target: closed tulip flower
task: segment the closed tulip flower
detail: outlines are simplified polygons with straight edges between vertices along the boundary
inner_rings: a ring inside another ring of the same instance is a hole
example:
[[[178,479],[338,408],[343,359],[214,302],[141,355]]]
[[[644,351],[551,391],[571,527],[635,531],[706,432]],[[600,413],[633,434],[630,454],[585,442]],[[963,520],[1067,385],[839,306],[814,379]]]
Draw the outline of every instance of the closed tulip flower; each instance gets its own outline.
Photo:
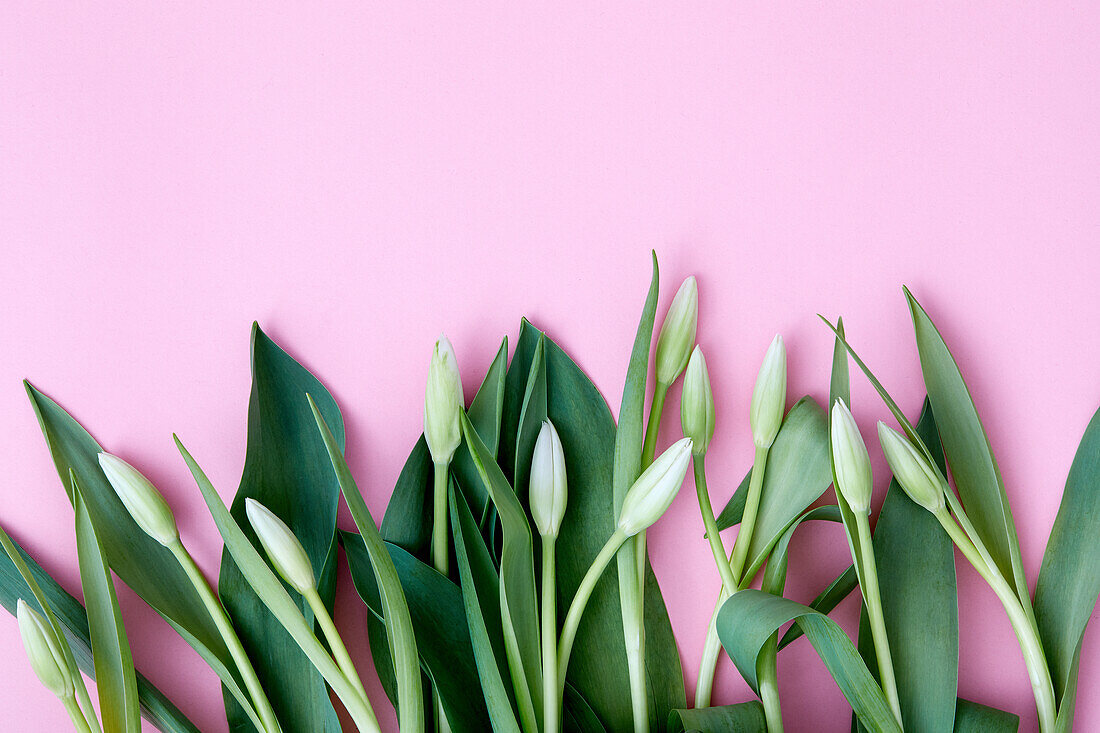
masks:
[[[715,428],[715,406],[706,361],[700,347],[696,346],[693,351],[685,373],[681,401],[681,422],[684,435],[692,439],[694,455],[705,454],[713,437]]]
[[[44,686],[57,696],[63,698],[71,697],[74,693],[74,685],[62,652],[59,641],[46,619],[26,603],[22,598],[17,601],[17,620],[24,647],[33,670]]]
[[[878,432],[880,442],[888,463],[900,486],[914,502],[932,512],[936,512],[943,508],[946,500],[943,481],[937,469],[930,465],[924,456],[906,437],[879,421]]]
[[[312,565],[302,545],[287,525],[264,505],[251,498],[246,498],[246,514],[266,553],[277,571],[294,589],[303,594],[315,587],[315,580]]]
[[[461,429],[459,421],[459,414],[464,405],[462,386],[454,350],[446,336],[441,335],[435,344],[429,367],[425,400],[424,423],[424,434],[433,462],[440,464],[448,464],[461,441]]]
[[[107,452],[101,452],[98,456],[100,466],[111,485],[133,519],[143,531],[162,545],[168,548],[178,542],[179,538],[178,530],[172,513],[163,497],[148,479],[124,460]]]
[[[698,308],[698,290],[696,278],[690,275],[682,284],[673,299],[659,333],[655,356],[657,381],[669,386],[684,369],[690,356],[697,332]]]
[[[532,460],[529,490],[530,505],[532,517],[540,535],[557,537],[567,505],[567,481],[564,455],[560,439],[552,423],[547,419],[543,424],[535,444]]]
[[[682,438],[671,446],[642,473],[625,495],[617,528],[628,537],[632,536],[654,524],[670,506],[682,484],[691,460],[692,442],[691,438]]]
[[[830,436],[832,460],[836,482],[836,487],[853,512],[869,514],[872,489],[872,472],[867,448],[850,411],[841,399],[834,403],[831,413],[831,427]]]
[[[786,365],[786,355],[783,341],[781,335],[776,335],[766,353],[753,392],[750,409],[750,421],[755,447],[760,448],[769,448],[774,441],[782,423],[785,409],[787,380]]]

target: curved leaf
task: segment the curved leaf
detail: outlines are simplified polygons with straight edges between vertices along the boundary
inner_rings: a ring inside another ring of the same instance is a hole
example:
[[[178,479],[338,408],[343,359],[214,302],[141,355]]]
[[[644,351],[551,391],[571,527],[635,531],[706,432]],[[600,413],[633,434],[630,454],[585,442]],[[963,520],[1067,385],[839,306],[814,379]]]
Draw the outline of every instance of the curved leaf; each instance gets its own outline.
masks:
[[[1068,697],[1072,707],[1079,652],[1086,626],[1096,605],[1100,586],[1100,548],[1097,543],[1100,531],[1100,411],[1098,409],[1087,426],[1070,469],[1059,510],[1045,552],[1036,587],[1035,610],[1037,625],[1051,671],[1059,704],[1059,718]]]
[[[826,616],[796,602],[760,591],[750,589],[736,593],[726,601],[718,615],[717,626],[723,646],[752,688],[757,691],[756,666],[760,651],[771,635],[786,623],[793,621],[800,625],[861,722],[872,729],[890,733],[900,733],[900,729],[880,688],[868,670],[851,641],[837,624]]]
[[[328,454],[304,395],[312,393],[342,452],[344,444],[344,421],[333,398],[319,381],[253,324],[251,344],[252,386],[248,412],[248,434],[243,475],[231,507],[231,515],[255,547],[258,541],[245,515],[245,499],[254,498],[280,517],[299,539],[313,566],[322,600],[331,609],[335,590],[335,529],[339,490]],[[322,678],[289,633],[248,583],[228,550],[223,552],[218,588],[219,595],[284,730],[339,733],[339,722]],[[226,695],[226,710],[231,729],[242,724],[242,712],[234,699]],[[305,600],[295,594],[295,602],[311,623],[314,615]]]
[[[139,702],[132,654],[124,628],[112,578],[77,482],[73,477],[72,488],[75,506],[76,540],[82,590],[88,610],[89,632],[103,729],[109,733],[135,733],[141,730]]]
[[[1019,726],[1019,719],[1017,715],[959,698],[957,701],[953,733],[1015,733]]]
[[[858,587],[858,580],[854,566],[850,566],[827,585],[825,589],[812,600],[809,607],[826,615],[830,612],[854,590]],[[802,628],[796,624],[790,627],[778,643],[779,651],[802,636]]]
[[[477,673],[460,589],[436,570],[399,546],[387,543],[386,548],[398,575],[405,595],[410,601],[411,622],[417,636],[420,659],[442,701],[450,729],[458,733],[473,733],[491,729],[484,700],[471,685]],[[371,558],[361,538],[353,533],[341,531],[340,535],[356,590],[372,614],[387,623]]]
[[[57,628],[70,644],[74,665],[94,680],[95,674],[92,656],[87,615],[82,605],[50,576],[0,528],[0,541],[6,552],[0,555],[0,604],[14,615],[18,599],[25,599],[45,615],[58,623]],[[138,672],[136,681],[142,716],[163,733],[198,733],[198,728],[156,688]]]
[[[758,700],[730,705],[702,708],[673,710],[669,717],[668,726],[669,733],[682,733],[686,731],[697,731],[701,733],[767,733],[765,713],[762,705]]]

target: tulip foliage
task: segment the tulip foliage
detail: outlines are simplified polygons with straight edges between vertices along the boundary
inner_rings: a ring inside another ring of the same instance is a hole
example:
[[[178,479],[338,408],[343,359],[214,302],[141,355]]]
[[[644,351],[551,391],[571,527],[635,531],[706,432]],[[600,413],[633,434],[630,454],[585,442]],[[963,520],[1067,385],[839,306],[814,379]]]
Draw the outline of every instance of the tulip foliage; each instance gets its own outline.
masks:
[[[563,731],[783,731],[778,655],[792,643],[811,644],[852,709],[855,728],[871,731],[1015,731],[1017,715],[958,698],[959,617],[955,561],[970,563],[999,599],[1020,643],[1042,733],[1072,730],[1083,635],[1100,591],[1100,417],[1093,418],[1077,451],[1035,588],[1031,595],[1005,487],[963,375],[929,316],[906,290],[927,396],[918,420],[911,422],[849,343],[842,321],[827,322],[835,346],[826,408],[807,395],[788,406],[786,347],[778,335],[764,353],[742,437],[753,442],[754,464],[717,512],[709,487],[705,460],[723,416],[716,413],[704,343],[698,345],[699,285],[693,276],[682,283],[659,330],[657,258],[626,369],[617,424],[603,396],[566,352],[526,319],[511,351],[506,337],[469,402],[464,395],[455,350],[444,336],[434,344],[426,381],[423,435],[414,442],[394,487],[384,516],[376,522],[346,462],[342,411],[323,384],[257,328],[252,332],[252,382],[243,477],[229,505],[178,436],[176,446],[225,544],[217,579],[209,580],[192,560],[167,501],[135,467],[106,451],[65,409],[27,382],[27,392],[73,510],[83,602],[72,596],[0,528],[0,602],[16,615],[32,671],[58,698],[78,731],[139,731],[142,718],[161,731],[198,731],[184,713],[135,669],[115,591],[116,577],[143,598],[207,663],[222,683],[227,724],[234,731],[338,732],[337,700],[356,730],[380,731],[378,706],[393,704],[401,731],[551,733]],[[693,704],[687,702],[681,661],[658,581],[649,563],[645,534],[670,506],[690,469],[705,540],[720,573]],[[807,522],[830,522],[853,563],[809,602],[785,596],[790,541]],[[331,616],[341,556],[361,600],[372,662],[389,700],[371,698]],[[877,443],[864,439],[851,398],[849,362],[870,379],[900,428],[879,424]],[[754,692],[753,699],[711,704],[714,670],[726,658]],[[681,438],[660,451],[658,436],[669,390],[682,377]],[[876,515],[868,443],[884,452],[894,476]],[[852,640],[829,614],[857,588],[862,610],[858,637]],[[349,508],[355,531],[336,528],[341,497]],[[94,678],[99,703],[94,707],[81,671]],[[736,526],[730,551],[719,534]]]

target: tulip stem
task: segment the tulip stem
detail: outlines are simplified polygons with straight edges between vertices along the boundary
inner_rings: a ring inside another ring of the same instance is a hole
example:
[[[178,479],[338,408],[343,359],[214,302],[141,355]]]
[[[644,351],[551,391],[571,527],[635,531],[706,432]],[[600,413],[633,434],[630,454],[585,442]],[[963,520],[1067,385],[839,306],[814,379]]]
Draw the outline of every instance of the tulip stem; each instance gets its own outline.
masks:
[[[966,558],[989,585],[1001,602],[1018,639],[1036,702],[1038,720],[1042,733],[1051,733],[1055,728],[1057,712],[1050,673],[1040,639],[1027,611],[1015,592],[996,567],[988,565],[983,558],[983,548],[979,548],[958,525],[944,506],[932,512]]]
[[[863,568],[862,581],[865,585],[862,590],[869,618],[882,687],[892,710],[900,726],[902,722],[902,717],[894,670],[881,602],[881,597],[868,515],[862,512],[857,512],[855,518],[861,558],[853,558],[856,562],[860,562]]]
[[[765,643],[760,653],[757,664],[757,676],[759,690],[765,713],[767,733],[783,733],[782,717],[778,693],[777,664],[777,633],[773,633]]]
[[[60,699],[74,726],[76,733],[91,733],[92,729],[88,721],[73,695],[66,695]]]
[[[570,655],[583,613],[597,583],[618,551],[628,539],[622,530],[616,529],[599,552],[581,581],[567,612],[563,625],[557,651],[558,665],[557,675],[558,681],[557,698],[560,706],[563,695]]]
[[[334,658],[347,680],[359,694],[366,698],[366,693],[354,664],[328,610],[315,588],[307,588],[303,595],[314,614],[316,620],[322,631]],[[369,699],[366,706],[370,708]]]
[[[560,718],[561,709],[557,702],[558,680],[556,594],[556,581],[555,558],[556,537],[552,535],[542,535],[541,634],[541,639],[543,663],[544,717],[543,733],[558,733],[561,725]]]
[[[257,714],[266,731],[270,733],[277,733],[281,728],[250,660],[223,607],[206,578],[182,543],[177,540],[169,549],[191,582],[224,641],[230,654],[243,680]]]
[[[434,504],[432,538],[431,557],[434,568],[444,575],[448,575],[448,546],[447,505],[448,501],[447,488],[449,463],[434,462]]]
[[[737,582],[726,556],[726,552],[721,540],[716,520],[708,491],[705,472],[705,452],[693,456],[693,471],[700,509],[708,541],[722,580],[724,591],[728,594],[735,592],[737,587]]]

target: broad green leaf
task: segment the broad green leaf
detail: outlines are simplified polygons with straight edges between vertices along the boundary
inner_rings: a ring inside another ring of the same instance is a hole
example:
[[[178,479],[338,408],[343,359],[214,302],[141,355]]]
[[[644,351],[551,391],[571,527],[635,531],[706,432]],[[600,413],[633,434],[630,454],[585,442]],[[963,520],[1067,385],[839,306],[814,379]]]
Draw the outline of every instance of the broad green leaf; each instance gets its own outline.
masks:
[[[788,413],[769,453],[764,475],[759,512],[748,555],[747,576],[755,574],[762,565],[778,537],[797,516],[824,493],[832,482],[827,420],[824,410],[809,396],[798,401]],[[749,480],[747,476],[717,519],[719,528],[724,529],[740,523]]]
[[[1071,679],[1076,677],[1079,650],[1086,627],[1096,605],[1100,584],[1100,547],[1097,542],[1100,530],[1100,411],[1096,411],[1086,428],[1069,471],[1059,510],[1048,541],[1035,591],[1035,613],[1039,632],[1054,682],[1060,709],[1065,699],[1073,697]]]
[[[452,488],[449,495],[450,512],[464,607],[481,689],[484,696],[493,730],[502,733],[519,733],[520,728],[516,713],[514,694],[508,680],[507,663],[500,612],[499,577],[489,552],[483,541],[464,497]]]
[[[514,691],[525,728],[542,718],[542,685],[540,655],[538,607],[534,571],[533,539],[528,517],[506,478],[467,418],[462,414],[461,419],[463,434],[481,479],[499,514],[503,533],[500,578],[500,598],[504,637]]]
[[[874,555],[877,566],[883,614],[894,668],[904,727],[907,733],[937,732],[949,729],[955,716],[959,652],[958,610],[953,544],[938,522],[929,512],[912,502],[895,480],[891,482],[873,534]],[[931,448],[942,472],[943,460],[932,410],[926,401],[916,428],[925,444]],[[876,653],[865,620],[860,629],[860,651],[871,667]]]
[[[1019,719],[1017,715],[959,698],[956,703],[954,725],[953,729],[954,733],[1015,733],[1019,726]]]
[[[381,605],[381,614],[386,620],[388,646],[395,669],[399,729],[412,733],[424,731],[424,703],[417,647],[409,608],[398,573],[335,438],[311,396],[306,396],[327,451],[340,488],[359,532],[358,538],[362,549],[369,557],[374,573]],[[348,539],[345,534],[345,550]]]
[[[956,363],[942,337],[922,307],[906,288],[905,293],[912,317],[923,376],[946,458],[959,496],[972,524],[1004,576],[1014,583],[1017,594],[1024,603],[1025,609],[1030,609],[1030,593],[1023,569],[1016,529],[1002,479],[989,442],[968,389]]]
[[[571,684],[567,682],[564,688],[563,715],[563,729],[565,733],[607,733],[607,730],[587,701],[581,696]]]
[[[243,705],[249,705],[242,681],[223,641],[201,600],[174,556],[137,526],[99,467],[98,454],[103,450],[87,431],[55,402],[25,381],[25,386],[59,475],[72,502],[70,471],[78,478],[92,523],[97,529],[107,563],[121,579],[172,626],[215,672],[232,697]],[[256,728],[260,728],[259,719],[252,710],[249,720]]]
[[[814,610],[827,615],[859,585],[854,566],[850,566],[827,585],[825,589],[814,598],[808,606]],[[800,626],[796,624],[791,626],[780,640],[778,646],[779,651],[803,635]]]
[[[87,609],[90,639],[103,729],[109,733],[132,733],[141,731],[140,712],[137,684],[131,651],[124,628],[111,574],[75,476],[71,482],[75,506],[76,541],[82,589]]]
[[[14,615],[18,599],[24,599],[56,624],[55,629],[67,640],[73,657],[71,663],[95,680],[95,674],[86,612],[80,602],[70,595],[0,528],[0,541],[6,552],[0,555],[0,604]],[[185,717],[163,694],[141,675],[137,674],[136,682],[142,716],[163,733],[198,733],[198,728]]]
[[[761,649],[770,636],[786,623],[794,621],[800,625],[861,722],[869,728],[887,733],[900,733],[900,729],[880,688],[868,670],[851,641],[837,624],[826,616],[796,602],[760,591],[750,589],[736,593],[726,601],[718,615],[717,628],[724,647],[747,682],[756,691],[756,664]]]
[[[615,437],[615,423],[601,394],[565,352],[547,337],[545,344],[548,412],[562,442],[570,488],[569,503],[558,541],[558,607],[567,607],[581,579],[615,525],[612,484]],[[633,726],[616,571],[609,569],[597,584],[579,628],[567,680],[583,696],[607,730],[627,730]],[[650,694],[650,709],[657,729],[663,726],[671,709],[687,707],[679,656],[661,593],[651,569],[647,568],[645,598],[647,683]],[[508,453],[504,448],[510,427],[517,429],[522,394],[539,332],[524,320],[507,379],[501,457],[502,466],[508,466]],[[513,373],[525,369],[522,379]]]
[[[416,633],[421,662],[442,702],[450,729],[456,733],[475,733],[491,729],[484,699],[476,686],[477,672],[461,592],[457,586],[433,568],[397,545],[387,544],[386,548],[398,575],[405,595],[410,600],[411,623]],[[372,559],[360,537],[353,533],[341,532],[341,537],[356,590],[372,614],[388,623],[381,601]]]
[[[674,710],[670,715],[668,726],[669,733],[680,733],[696,731],[700,733],[767,733],[767,728],[764,710],[759,700],[736,704],[703,708]]]
[[[373,713],[314,634],[312,621],[307,619],[282,582],[257,550],[250,539],[240,527],[208,478],[178,438],[174,436],[177,447],[192,474],[230,555],[257,596],[341,700],[360,729],[374,730],[378,727]]]
[[[322,600],[331,609],[335,590],[335,528],[339,491],[326,448],[304,395],[312,393],[342,452],[344,443],[343,419],[335,402],[322,384],[253,324],[251,341],[252,385],[248,413],[248,434],[243,475],[231,507],[233,518],[256,547],[258,542],[244,512],[247,497],[257,500],[282,519],[299,539],[313,566]],[[339,722],[322,678],[287,631],[254,591],[228,552],[223,552],[218,588],[219,595],[285,732],[299,731],[339,733]],[[242,713],[235,701],[226,695],[226,710],[231,728],[241,725]],[[313,614],[304,598],[295,598],[306,619],[312,622]]]
[[[547,418],[547,390],[545,356],[545,335],[540,335],[535,347],[522,404],[517,434],[514,477],[512,483],[514,491],[521,498],[521,502],[525,507],[527,503],[527,488],[534,446],[543,423]]]

